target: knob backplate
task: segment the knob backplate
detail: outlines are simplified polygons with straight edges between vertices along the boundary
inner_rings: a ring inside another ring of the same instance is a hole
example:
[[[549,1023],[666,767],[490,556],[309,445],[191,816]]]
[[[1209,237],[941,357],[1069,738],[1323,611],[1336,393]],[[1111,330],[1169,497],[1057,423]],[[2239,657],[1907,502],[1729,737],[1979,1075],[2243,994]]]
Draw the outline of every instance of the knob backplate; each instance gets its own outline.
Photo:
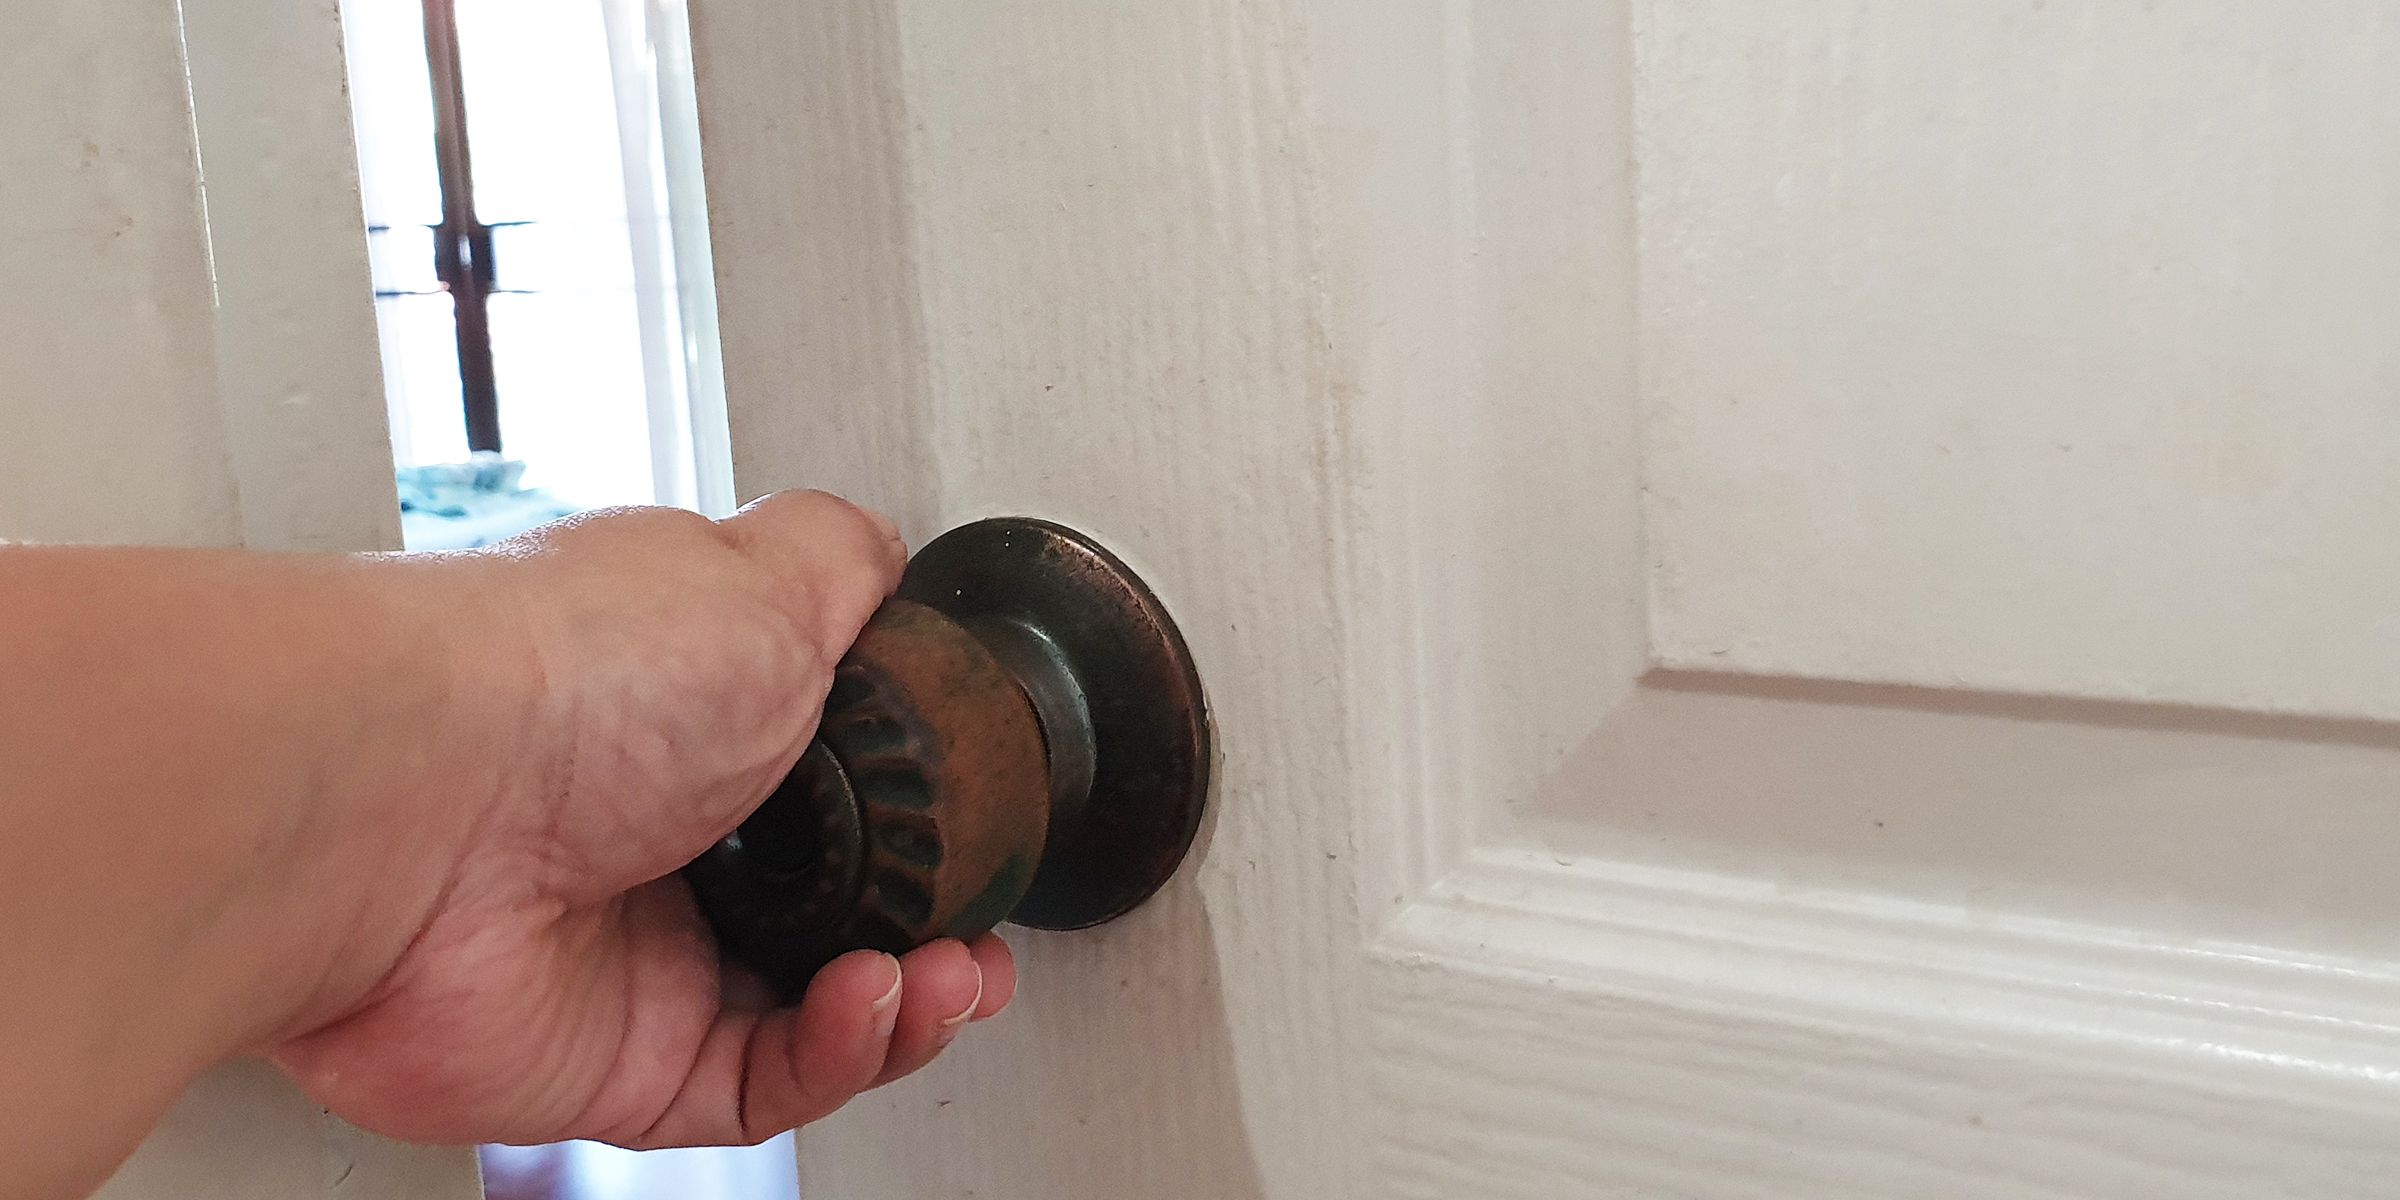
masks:
[[[1006,658],[1048,657],[1064,677],[1053,691],[1079,690],[1090,745],[1082,747],[1083,729],[1058,729],[1056,696],[1044,696],[1040,670],[1021,670],[1050,742],[1054,775],[1067,756],[1088,756],[1088,793],[1055,797],[1038,871],[1008,920],[1037,929],[1072,929],[1096,925],[1128,912],[1162,887],[1175,872],[1199,829],[1210,783],[1210,738],[1203,694],[1190,651],[1162,603],[1128,566],[1083,533],[1033,518],[993,518],[954,528],[923,547],[907,566],[896,597],[927,606],[978,632],[989,646],[1008,640]]]

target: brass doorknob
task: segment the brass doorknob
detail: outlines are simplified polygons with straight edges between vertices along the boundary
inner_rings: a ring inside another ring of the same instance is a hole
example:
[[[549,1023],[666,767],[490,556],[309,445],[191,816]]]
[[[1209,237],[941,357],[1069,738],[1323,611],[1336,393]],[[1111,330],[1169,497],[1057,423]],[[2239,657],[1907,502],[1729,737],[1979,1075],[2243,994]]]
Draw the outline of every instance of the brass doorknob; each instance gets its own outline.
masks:
[[[1088,927],[1127,913],[1165,884],[1189,848],[1204,809],[1210,766],[1209,734],[1198,677],[1180,633],[1154,595],[1130,569],[1086,535],[1046,521],[1004,517],[961,526],[927,544],[909,563],[895,597],[876,612],[837,670],[816,739],[775,792],[740,827],[682,870],[722,948],[795,998],[820,966],[852,948],[902,952],[941,936],[973,936],[1005,920],[1046,930]]]

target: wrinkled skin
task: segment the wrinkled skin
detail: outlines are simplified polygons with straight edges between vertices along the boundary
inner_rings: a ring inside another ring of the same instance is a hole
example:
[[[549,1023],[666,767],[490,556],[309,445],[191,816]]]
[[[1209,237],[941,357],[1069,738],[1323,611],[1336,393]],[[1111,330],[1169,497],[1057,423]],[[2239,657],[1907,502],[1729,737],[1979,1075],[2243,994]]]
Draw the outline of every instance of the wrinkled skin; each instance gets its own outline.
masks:
[[[821,493],[782,493],[720,523],[669,509],[618,510],[564,521],[492,549],[423,564],[442,576],[438,594],[477,598],[479,639],[461,648],[454,705],[471,761],[443,767],[452,835],[383,971],[321,1026],[305,1019],[270,1052],[320,1102],[361,1125],[413,1140],[531,1142],[590,1137],[632,1147],[752,1143],[830,1113],[856,1093],[922,1067],[969,1021],[995,1015],[1014,992],[1014,963],[997,937],[929,944],[899,959],[860,950],[826,967],[795,1009],[772,1010],[756,977],[721,965],[677,868],[729,831],[769,792],[810,739],[836,661],[897,580],[906,552],[888,522]]]

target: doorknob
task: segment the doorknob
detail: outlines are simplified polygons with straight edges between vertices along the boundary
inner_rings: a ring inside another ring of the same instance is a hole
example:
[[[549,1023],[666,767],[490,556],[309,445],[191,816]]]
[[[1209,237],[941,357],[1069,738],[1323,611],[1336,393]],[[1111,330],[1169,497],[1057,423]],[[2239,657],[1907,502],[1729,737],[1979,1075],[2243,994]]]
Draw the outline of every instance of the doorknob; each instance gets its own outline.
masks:
[[[819,967],[852,948],[900,953],[938,937],[975,935],[1005,920],[1045,930],[1089,927],[1129,912],[1167,882],[1199,828],[1210,772],[1209,734],[1198,676],[1179,632],[1154,595],[1130,569],[1085,534],[1046,521],[1008,517],[975,522],[935,538],[909,562],[895,596],[876,612],[837,668],[816,739],[773,794],[736,830],[682,870],[722,948],[795,999]]]

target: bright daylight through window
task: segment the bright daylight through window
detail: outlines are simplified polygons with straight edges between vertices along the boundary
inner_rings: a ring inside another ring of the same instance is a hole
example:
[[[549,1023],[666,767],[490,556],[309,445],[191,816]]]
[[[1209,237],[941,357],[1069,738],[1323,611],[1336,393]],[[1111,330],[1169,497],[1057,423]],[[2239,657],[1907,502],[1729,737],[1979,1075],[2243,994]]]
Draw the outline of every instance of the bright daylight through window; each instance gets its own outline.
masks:
[[[414,550],[482,545],[570,511],[610,504],[672,504],[720,514],[732,506],[697,138],[682,5],[676,0],[353,0],[345,6],[363,181],[406,544]]]

